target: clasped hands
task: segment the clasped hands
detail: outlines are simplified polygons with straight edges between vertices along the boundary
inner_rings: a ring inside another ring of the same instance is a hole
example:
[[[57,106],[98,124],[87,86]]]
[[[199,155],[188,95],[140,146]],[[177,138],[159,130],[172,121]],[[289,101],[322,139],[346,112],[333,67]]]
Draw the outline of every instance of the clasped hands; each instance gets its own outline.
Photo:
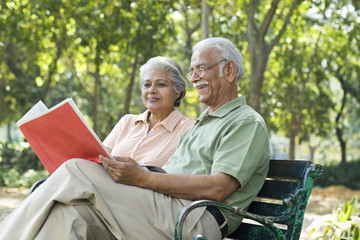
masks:
[[[101,155],[99,157],[105,169],[116,183],[119,183],[129,185],[138,186],[138,184],[144,181],[146,177],[150,172],[143,168],[136,162],[132,159],[127,157],[114,157],[111,159],[105,156]]]

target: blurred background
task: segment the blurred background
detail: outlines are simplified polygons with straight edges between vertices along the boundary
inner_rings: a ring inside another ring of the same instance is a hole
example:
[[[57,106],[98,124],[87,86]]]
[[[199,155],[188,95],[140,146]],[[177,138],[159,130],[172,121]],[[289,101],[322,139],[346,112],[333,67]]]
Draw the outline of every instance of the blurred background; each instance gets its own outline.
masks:
[[[239,0],[202,1],[198,0],[116,0],[36,0],[2,0],[0,4],[0,186],[15,187],[29,187],[36,180],[47,175],[40,162],[16,126],[16,122],[35,104],[41,99],[49,108],[68,97],[72,97],[100,139],[104,139],[123,114],[144,112],[139,86],[139,67],[152,57],[160,55],[172,57],[179,62],[185,74],[189,66],[192,45],[201,39],[216,36],[226,37],[233,41],[244,57],[246,73],[239,85],[239,94],[246,96],[248,103],[265,118],[270,131],[273,159],[302,159],[311,160],[324,166],[324,175],[315,182],[321,187],[339,183],[354,189],[360,189],[360,130],[360,55],[360,2],[355,0],[265,0],[261,1]],[[180,108],[184,114],[196,118],[202,111],[196,90],[187,81],[187,95]]]

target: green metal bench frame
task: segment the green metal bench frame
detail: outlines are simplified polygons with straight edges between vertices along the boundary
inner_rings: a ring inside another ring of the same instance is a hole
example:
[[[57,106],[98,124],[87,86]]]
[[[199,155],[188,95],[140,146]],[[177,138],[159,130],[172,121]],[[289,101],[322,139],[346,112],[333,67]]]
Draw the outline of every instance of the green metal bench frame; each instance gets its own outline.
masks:
[[[244,217],[243,221],[237,230],[225,238],[230,239],[249,239],[253,240],[282,239],[299,239],[301,232],[306,206],[313,187],[314,179],[321,176],[322,172],[322,167],[309,161],[295,160],[271,160],[269,169],[266,180],[256,199],[252,202],[247,211],[240,210],[236,207],[226,205],[220,202],[206,200],[194,201],[183,208],[178,214],[175,224],[175,240],[182,240],[182,230],[184,221],[187,215],[195,208],[206,206],[215,206],[225,211],[229,211],[234,214],[238,214]],[[207,238],[199,234],[193,238],[197,240],[204,240]],[[245,220],[250,218],[250,222]]]

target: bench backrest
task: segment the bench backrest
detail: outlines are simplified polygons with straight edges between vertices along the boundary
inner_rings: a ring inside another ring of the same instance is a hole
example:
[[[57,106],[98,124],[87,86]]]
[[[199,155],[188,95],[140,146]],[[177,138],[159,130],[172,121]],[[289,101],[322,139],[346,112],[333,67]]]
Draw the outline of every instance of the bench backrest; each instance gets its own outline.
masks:
[[[309,161],[291,160],[271,160],[267,178],[262,189],[253,203],[249,207],[248,212],[265,216],[275,216],[266,220],[275,224],[284,234],[287,239],[299,239],[303,222],[306,206],[313,186],[314,178],[319,177],[322,172],[322,167]],[[254,222],[247,222],[244,217],[244,221],[236,231],[228,237],[232,239],[248,239],[257,240],[276,239],[276,235],[267,228]]]

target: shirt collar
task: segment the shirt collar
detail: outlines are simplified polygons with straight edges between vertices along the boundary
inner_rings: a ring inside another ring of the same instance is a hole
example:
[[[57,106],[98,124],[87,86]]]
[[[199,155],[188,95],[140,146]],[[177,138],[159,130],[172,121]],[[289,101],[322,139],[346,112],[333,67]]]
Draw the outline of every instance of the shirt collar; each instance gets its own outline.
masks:
[[[208,107],[197,119],[198,122],[206,116],[209,115],[209,116],[218,117],[220,118],[225,116],[226,115],[231,111],[236,108],[246,104],[246,100],[245,96],[241,96],[228,102],[217,109],[214,112],[210,113]]]
[[[183,116],[177,108],[176,108],[164,119],[158,124],[160,124],[169,131],[172,132],[175,128],[180,120],[181,120]],[[135,121],[135,125],[136,124],[139,122],[143,122],[146,124],[147,124],[147,120],[150,113],[150,112],[151,111],[147,110],[143,113],[138,115]]]
[[[148,111],[150,110],[146,110],[146,111],[138,115],[135,120],[135,124],[136,124],[141,121],[142,122],[146,123],[147,125],[147,119],[150,112]]]

